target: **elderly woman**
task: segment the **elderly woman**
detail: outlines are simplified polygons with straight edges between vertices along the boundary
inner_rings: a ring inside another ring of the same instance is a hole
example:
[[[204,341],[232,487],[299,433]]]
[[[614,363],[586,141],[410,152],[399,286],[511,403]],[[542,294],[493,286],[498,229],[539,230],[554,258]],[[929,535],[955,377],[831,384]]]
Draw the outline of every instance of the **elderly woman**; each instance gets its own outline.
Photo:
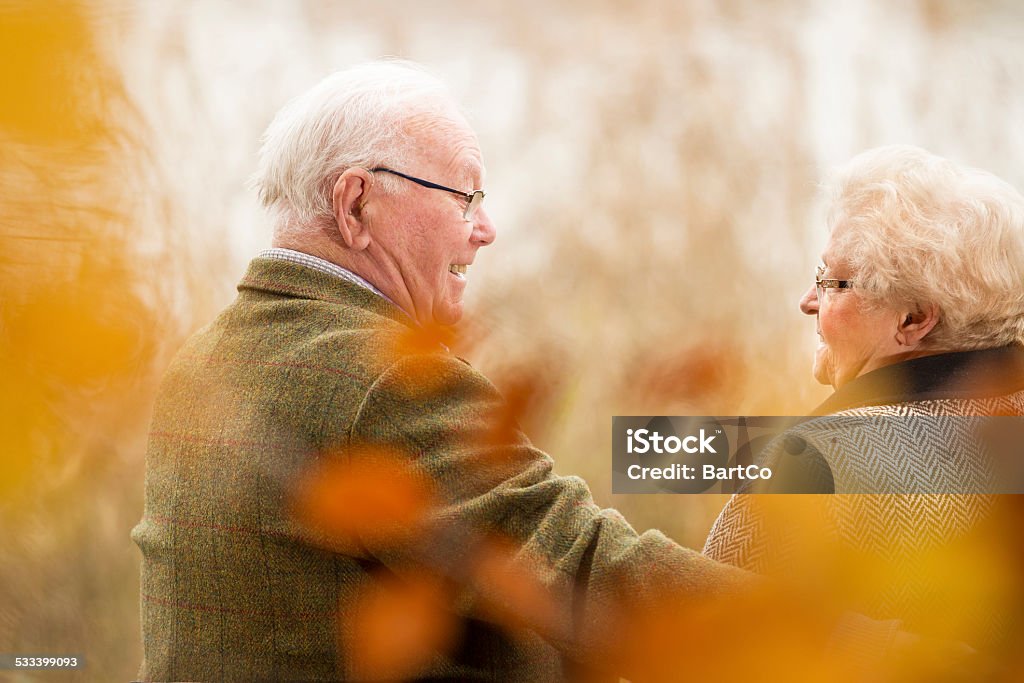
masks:
[[[814,358],[814,377],[836,390],[813,415],[768,445],[761,457],[778,472],[769,492],[812,483],[814,492],[886,495],[784,496],[733,496],[713,526],[705,547],[706,555],[750,569],[785,576],[821,590],[821,597],[879,618],[901,618],[914,630],[985,645],[1006,637],[1009,600],[1022,586],[998,579],[1001,559],[992,559],[994,545],[979,539],[995,500],[980,494],[992,490],[992,447],[978,432],[987,415],[1024,415],[1024,198],[1010,186],[987,172],[960,166],[914,147],[894,146],[864,152],[837,172],[830,187],[829,239],[812,285],[799,301],[802,312],[815,318],[819,341]]]

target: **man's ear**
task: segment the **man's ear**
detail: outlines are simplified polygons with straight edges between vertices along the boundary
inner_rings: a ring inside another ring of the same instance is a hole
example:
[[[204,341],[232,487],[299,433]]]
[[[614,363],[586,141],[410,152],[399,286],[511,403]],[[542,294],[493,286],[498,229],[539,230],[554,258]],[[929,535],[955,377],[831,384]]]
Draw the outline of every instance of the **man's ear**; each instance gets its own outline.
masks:
[[[902,346],[917,347],[939,321],[939,308],[932,304],[922,305],[917,311],[904,311],[897,327],[896,339]]]
[[[373,184],[373,175],[363,168],[352,167],[343,172],[334,185],[332,195],[334,215],[340,236],[348,248],[358,251],[365,249],[370,242],[370,235],[363,215],[363,211]]]

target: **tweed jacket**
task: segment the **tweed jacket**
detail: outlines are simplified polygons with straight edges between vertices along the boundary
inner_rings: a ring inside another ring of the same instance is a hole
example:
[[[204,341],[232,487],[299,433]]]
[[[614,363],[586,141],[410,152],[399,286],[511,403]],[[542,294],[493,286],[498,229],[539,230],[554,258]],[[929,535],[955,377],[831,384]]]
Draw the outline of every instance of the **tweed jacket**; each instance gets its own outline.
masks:
[[[972,566],[970,558],[959,557],[959,572],[937,571],[935,566],[986,519],[993,502],[992,456],[978,434],[987,416],[1024,416],[1024,351],[1017,346],[920,358],[871,372],[844,386],[814,411],[821,417],[801,422],[770,443],[760,457],[761,462],[803,484],[816,482],[817,492],[839,494],[831,496],[772,497],[740,493],[730,499],[711,529],[704,550],[707,556],[758,572],[779,575],[827,574],[826,557],[860,567],[862,574],[876,577],[849,608],[876,618],[900,618],[912,631],[950,633],[977,646],[996,644],[1007,629],[1008,616],[999,605],[984,602],[984,585],[957,610],[953,596],[976,583],[972,574],[986,575],[984,562]]]
[[[186,343],[172,363],[158,393],[147,452],[144,516],[131,535],[142,551],[143,680],[347,680],[356,676],[338,622],[369,577],[384,568],[398,573],[415,564],[416,555],[359,543],[340,548],[323,543],[289,512],[291,485],[315,464],[356,452],[356,445],[379,445],[403,454],[412,468],[432,481],[443,503],[434,517],[445,525],[432,560],[452,574],[471,563],[475,540],[485,533],[508,538],[536,577],[553,595],[570,596],[555,605],[557,628],[512,636],[479,617],[471,591],[450,607],[463,617],[461,641],[416,674],[423,679],[560,681],[574,674],[574,662],[591,663],[614,639],[601,611],[623,595],[638,606],[659,601],[667,588],[683,595],[721,595],[750,584],[750,575],[678,546],[656,530],[638,535],[616,511],[597,508],[581,478],[554,475],[551,457],[533,447],[518,428],[494,429],[503,419],[503,399],[486,379],[441,346],[408,348],[401,343],[414,324],[390,302],[352,283],[292,262],[256,257],[240,283],[238,299]]]

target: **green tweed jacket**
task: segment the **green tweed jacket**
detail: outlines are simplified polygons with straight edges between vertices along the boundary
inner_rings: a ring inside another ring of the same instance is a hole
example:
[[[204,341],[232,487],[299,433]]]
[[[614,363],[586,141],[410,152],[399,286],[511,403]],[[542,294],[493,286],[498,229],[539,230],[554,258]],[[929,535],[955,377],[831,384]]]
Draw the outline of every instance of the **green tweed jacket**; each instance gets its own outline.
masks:
[[[472,593],[464,594],[450,606],[463,620],[460,640],[416,674],[423,679],[563,681],[602,658],[616,637],[603,609],[627,595],[631,605],[656,604],[667,589],[701,597],[741,590],[749,575],[680,547],[655,530],[638,535],[616,511],[598,509],[582,479],[554,475],[552,458],[533,447],[519,429],[494,430],[502,415],[503,399],[485,378],[442,347],[405,349],[399,341],[413,323],[388,301],[354,284],[295,263],[256,257],[241,282],[237,300],[187,342],[169,368],[158,395],[147,454],[144,516],[131,535],[143,553],[141,601],[144,655],[140,679],[150,680],[350,680],[356,677],[338,625],[353,597],[380,568],[400,572],[420,561],[458,581],[458,569],[471,563],[475,539],[494,532],[512,540],[519,556],[535,558],[536,579],[565,601],[555,601],[556,624],[513,637],[478,614]],[[411,467],[434,482],[442,502],[432,556],[410,548],[406,553],[355,545],[344,551],[321,542],[290,515],[290,492],[298,478],[323,459],[343,457],[359,444],[380,444],[405,454]]]

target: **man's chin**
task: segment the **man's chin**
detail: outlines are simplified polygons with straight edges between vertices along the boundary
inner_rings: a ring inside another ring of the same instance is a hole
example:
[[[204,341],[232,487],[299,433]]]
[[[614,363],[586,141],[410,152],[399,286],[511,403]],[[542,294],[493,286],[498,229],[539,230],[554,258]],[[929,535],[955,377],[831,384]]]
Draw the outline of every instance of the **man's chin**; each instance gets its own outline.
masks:
[[[455,325],[460,321],[463,315],[463,304],[460,302],[456,304],[448,304],[437,307],[433,310],[433,324],[444,327]]]

